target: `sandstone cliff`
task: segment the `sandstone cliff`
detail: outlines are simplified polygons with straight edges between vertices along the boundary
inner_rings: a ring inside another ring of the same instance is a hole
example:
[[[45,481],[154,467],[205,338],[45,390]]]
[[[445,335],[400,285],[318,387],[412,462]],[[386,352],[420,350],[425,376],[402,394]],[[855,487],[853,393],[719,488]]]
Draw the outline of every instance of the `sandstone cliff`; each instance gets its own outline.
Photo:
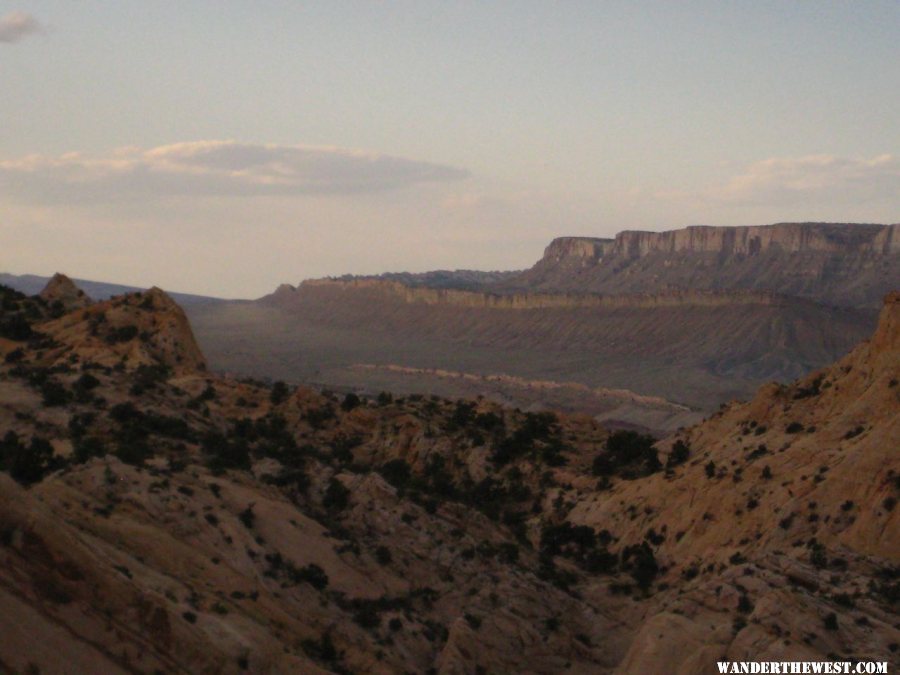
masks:
[[[884,293],[900,285],[900,225],[850,225],[819,223],[784,223],[764,226],[730,227],[695,226],[667,232],[624,231],[609,239],[567,237],[555,240],[548,246],[542,259],[532,268],[506,284],[508,288],[525,288],[540,290],[622,293],[658,291],[670,287],[697,289],[759,289],[806,297],[831,304],[876,306]]]

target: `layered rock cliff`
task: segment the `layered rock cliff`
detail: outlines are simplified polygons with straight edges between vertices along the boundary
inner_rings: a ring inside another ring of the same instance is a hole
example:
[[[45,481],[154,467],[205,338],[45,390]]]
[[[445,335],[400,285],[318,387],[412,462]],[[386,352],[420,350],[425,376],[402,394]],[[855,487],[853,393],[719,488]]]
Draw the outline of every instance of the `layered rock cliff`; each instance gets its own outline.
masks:
[[[532,268],[506,284],[506,288],[607,293],[651,292],[671,287],[702,289],[758,289],[805,297],[832,304],[876,307],[884,293],[900,285],[900,224],[889,225],[810,223],[783,223],[766,226],[728,227],[695,226],[667,232],[624,231],[609,239],[568,237],[555,240],[548,246],[542,259]]]
[[[298,288],[284,283],[271,295],[262,300],[267,303],[278,305],[289,305],[308,291],[324,290],[352,295],[362,293],[376,294],[410,304],[441,305],[472,308],[523,310],[553,308],[648,308],[690,306],[716,307],[738,305],[782,306],[792,301],[768,291],[737,290],[731,291],[674,289],[653,293],[639,293],[618,295],[566,292],[554,293],[544,292],[515,292],[499,293],[479,291],[422,287],[411,287],[401,282],[367,278],[363,279],[316,279],[302,282]]]

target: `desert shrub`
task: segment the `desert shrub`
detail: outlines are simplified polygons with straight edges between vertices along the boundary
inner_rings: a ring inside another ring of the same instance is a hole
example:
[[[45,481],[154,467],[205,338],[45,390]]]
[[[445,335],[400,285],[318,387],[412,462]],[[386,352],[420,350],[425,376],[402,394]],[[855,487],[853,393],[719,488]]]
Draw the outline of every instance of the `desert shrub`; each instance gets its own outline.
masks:
[[[238,518],[246,528],[251,529],[254,525],[256,516],[253,510],[253,504],[250,504],[242,511],[238,514]]]
[[[714,461],[710,460],[704,467],[707,478],[714,478],[716,471],[716,465]]]
[[[28,445],[24,444],[15,432],[9,430],[0,443],[0,464],[4,470],[8,471],[13,479],[23,485],[29,485],[39,482],[49,473],[57,468],[60,464],[59,459],[54,457],[54,449],[48,440],[38,437],[32,437]]]
[[[348,412],[356,408],[361,404],[361,400],[357,394],[351,392],[347,394],[341,404],[342,411]]]
[[[618,473],[623,477],[629,479],[651,474],[659,470],[662,466],[653,447],[655,440],[652,436],[646,435],[630,430],[613,432],[606,441],[604,453],[597,456],[592,464],[592,470],[595,476],[606,476]]]
[[[235,438],[229,437],[217,432],[210,432],[202,439],[201,448],[206,457],[207,466],[211,469],[218,471],[230,469],[249,470],[251,466],[250,452],[247,443],[241,437]]]
[[[124,463],[139,466],[143,465],[145,461],[153,456],[153,452],[144,438],[136,438],[120,439],[118,443],[114,454]]]
[[[628,570],[640,588],[648,589],[659,572],[659,566],[651,549],[645,541],[640,544],[627,547],[622,551],[621,558],[622,567]]]
[[[107,333],[105,339],[108,344],[115,344],[123,342],[127,342],[137,337],[139,331],[136,325],[126,325],[110,329]]]
[[[388,483],[399,489],[405,488],[409,482],[411,477],[411,469],[408,463],[402,459],[394,459],[384,464],[379,471]]]
[[[0,317],[0,337],[15,341],[26,341],[33,337],[34,333],[28,320],[22,314],[15,314],[13,315]]]
[[[11,364],[18,363],[24,359],[25,353],[22,348],[17,348],[9,352],[8,352],[4,358],[5,363],[9,363]]]
[[[381,565],[389,565],[392,561],[392,556],[390,551],[385,545],[381,545],[376,548],[375,553],[375,557],[377,562]]]
[[[794,395],[794,399],[801,399],[809,397],[813,397],[819,395],[823,377],[820,375],[815,378],[808,386],[799,388]]]
[[[318,590],[323,590],[328,586],[329,580],[328,576],[321,567],[313,563],[307,565],[301,568],[296,568],[288,562],[287,569],[289,577],[294,583],[299,583],[304,582],[309,584],[314,588]]]
[[[796,421],[794,421],[787,425],[785,432],[789,434],[794,434],[802,432],[804,428],[802,424]]]
[[[274,405],[278,405],[288,398],[290,394],[290,390],[287,384],[282,381],[276,381],[273,385],[270,394],[270,402]]]
[[[320,429],[324,427],[326,422],[333,420],[336,416],[334,408],[329,402],[320,407],[307,410],[305,414],[305,418],[314,429]]]
[[[42,398],[42,402],[45,407],[51,407],[62,406],[66,404],[71,400],[72,396],[71,392],[59,382],[53,379],[48,379],[40,385],[40,391]]]
[[[73,460],[77,463],[83,463],[94,457],[101,457],[106,455],[107,451],[106,445],[99,439],[95,437],[83,437],[76,440],[73,445]]]
[[[170,369],[166,366],[162,364],[141,364],[134,372],[132,376],[132,382],[131,393],[134,395],[139,395],[145,391],[153,389],[167,380],[171,373]]]
[[[548,555],[567,555],[571,557],[579,557],[596,546],[597,542],[596,534],[592,527],[584,525],[575,526],[568,522],[557,525],[551,525],[545,526],[541,533],[540,546],[541,552]]]
[[[678,439],[674,444],[667,460],[667,466],[672,467],[677,466],[686,462],[690,455],[690,448],[683,440]]]
[[[448,431],[453,431],[466,428],[475,419],[475,403],[462,400],[458,400],[453,413],[448,421],[447,427]]]
[[[327,487],[323,498],[322,505],[331,512],[338,512],[344,510],[349,504],[350,490],[343,485],[338,479],[332,478]]]
[[[304,652],[312,658],[318,661],[328,663],[333,663],[339,660],[340,656],[332,640],[330,633],[324,633],[319,640],[304,639],[301,643]]]

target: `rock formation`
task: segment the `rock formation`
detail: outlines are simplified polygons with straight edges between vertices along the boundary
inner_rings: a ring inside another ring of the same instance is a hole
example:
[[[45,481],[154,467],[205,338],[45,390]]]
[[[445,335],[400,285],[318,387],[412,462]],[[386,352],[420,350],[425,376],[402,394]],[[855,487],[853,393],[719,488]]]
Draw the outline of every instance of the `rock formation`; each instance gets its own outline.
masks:
[[[588,416],[523,412],[484,401],[384,395],[368,400],[206,374],[177,308],[161,291],[122,297],[48,320],[45,303],[0,291],[0,550],[0,668],[5,672],[245,672],[628,673],[715,672],[716,660],[879,660],[897,668],[900,456],[900,294],[887,296],[875,334],[840,361],[790,385],[766,385],[750,403],[730,404],[706,421],[658,443],[633,432],[610,432]]]
[[[89,306],[93,301],[65,275],[57,272],[48,282],[38,296],[51,305],[57,304],[59,311],[68,311]]]
[[[776,291],[782,294],[805,297],[828,304],[858,306],[876,306],[885,292],[900,286],[900,225],[852,225],[817,223],[783,223],[768,226],[723,227],[696,226],[665,232],[624,231],[609,239],[567,237],[555,240],[548,246],[542,259],[533,268],[504,283],[507,287],[537,290],[592,292],[608,294],[654,292],[670,287],[698,290],[751,289]]]
[[[162,365],[176,373],[191,372],[206,369],[205,359],[197,344],[187,318],[182,309],[163,291],[155,287],[150,290],[116,297],[37,325],[36,329],[56,344],[48,345],[43,358],[48,363],[61,363],[74,358],[91,361],[106,366],[121,364],[129,369],[145,365]]]

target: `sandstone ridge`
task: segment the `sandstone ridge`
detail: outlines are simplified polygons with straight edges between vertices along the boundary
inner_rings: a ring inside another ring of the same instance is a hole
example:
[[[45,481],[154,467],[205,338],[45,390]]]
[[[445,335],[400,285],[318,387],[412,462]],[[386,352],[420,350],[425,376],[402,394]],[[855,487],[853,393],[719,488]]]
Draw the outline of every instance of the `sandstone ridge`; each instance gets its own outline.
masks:
[[[303,281],[298,288],[283,283],[268,299],[276,303],[289,302],[296,293],[309,289],[330,288],[348,292],[361,291],[377,292],[410,303],[496,309],[587,308],[634,308],[651,309],[657,307],[754,305],[783,306],[792,300],[768,291],[716,291],[669,290],[657,293],[642,293],[615,295],[580,293],[556,293],[522,292],[498,293],[452,289],[444,289],[408,286],[400,282],[375,279],[354,279],[346,280],[325,278]]]
[[[38,296],[51,305],[57,303],[60,310],[68,311],[89,306],[93,301],[67,276],[57,272],[48,282]]]
[[[187,318],[182,309],[161,289],[154,287],[147,291],[118,296],[69,313],[38,325],[36,330],[52,339],[55,345],[46,350],[45,360],[60,362],[75,357],[107,366],[121,365],[130,369],[145,365],[162,365],[176,373],[205,371],[206,363]]]

